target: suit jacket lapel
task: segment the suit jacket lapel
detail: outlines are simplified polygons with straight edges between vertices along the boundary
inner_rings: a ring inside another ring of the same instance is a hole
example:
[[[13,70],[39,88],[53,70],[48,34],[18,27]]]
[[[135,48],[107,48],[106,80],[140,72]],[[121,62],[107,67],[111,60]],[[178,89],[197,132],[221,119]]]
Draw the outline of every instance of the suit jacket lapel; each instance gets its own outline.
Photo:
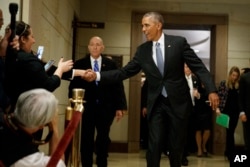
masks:
[[[92,69],[92,66],[91,62],[92,64],[91,59],[89,54],[87,58],[88,58],[88,60],[87,66],[89,66],[86,68]]]
[[[166,73],[168,65],[169,65],[169,61],[168,61],[170,57],[169,56],[173,55],[171,54],[172,48],[173,47],[171,43],[171,40],[167,37],[169,36],[165,34],[164,37],[165,43],[165,47],[164,62],[164,74]],[[164,76],[166,76],[165,74]]]
[[[148,54],[148,56],[147,56],[150,60],[152,62],[152,66],[153,70],[155,70],[156,73],[153,74],[156,74],[162,77],[162,75],[158,68],[156,63],[153,58],[153,51],[152,50],[153,46],[153,42],[151,41],[146,45],[150,45],[145,47],[147,50],[144,52]]]
[[[101,68],[100,71],[107,71],[106,66],[106,61],[104,57],[105,56],[100,55],[102,56],[101,64]]]

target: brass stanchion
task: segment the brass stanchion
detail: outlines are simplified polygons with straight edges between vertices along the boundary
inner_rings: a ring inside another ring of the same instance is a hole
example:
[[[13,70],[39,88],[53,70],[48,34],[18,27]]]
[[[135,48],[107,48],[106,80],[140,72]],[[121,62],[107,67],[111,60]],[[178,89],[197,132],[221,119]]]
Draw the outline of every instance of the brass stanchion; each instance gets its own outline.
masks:
[[[67,160],[66,165],[69,167],[80,167],[80,152],[81,130],[81,123],[82,113],[84,110],[83,103],[84,103],[83,99],[85,91],[84,89],[73,89],[73,94],[72,98],[69,99],[69,106],[67,107],[66,114],[66,128],[64,133],[55,151],[52,155],[47,165],[47,167],[56,167],[56,166],[58,162],[62,157],[64,153]]]
[[[72,139],[65,153],[65,161],[67,166],[70,167],[80,167],[81,158],[80,153],[81,135],[81,121],[80,121]],[[84,101],[83,101],[85,90],[83,89],[73,89],[72,92],[72,98],[69,99],[69,105],[66,109],[65,122],[65,128],[72,119],[73,114],[78,111],[83,112],[84,108],[83,105]]]

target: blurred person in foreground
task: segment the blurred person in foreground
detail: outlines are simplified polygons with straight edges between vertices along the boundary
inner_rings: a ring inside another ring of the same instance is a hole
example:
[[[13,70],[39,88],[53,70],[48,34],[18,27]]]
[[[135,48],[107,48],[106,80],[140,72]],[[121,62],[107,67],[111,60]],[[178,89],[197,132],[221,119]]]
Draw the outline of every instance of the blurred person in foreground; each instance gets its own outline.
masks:
[[[9,99],[6,94],[5,90],[4,89],[4,73],[5,65],[4,61],[5,61],[6,50],[9,42],[9,38],[11,34],[11,32],[9,28],[6,28],[5,31],[5,33],[3,37],[0,35],[0,112],[4,112],[4,111],[8,110],[9,104],[10,104]],[[19,45],[18,38],[17,36],[11,41],[10,45],[12,49],[18,50],[19,49]],[[4,21],[3,14],[2,10],[0,8],[0,31],[3,25],[4,25]]]
[[[250,72],[248,71],[244,71],[243,75],[242,73],[241,75],[239,83],[239,103],[240,115],[240,119],[243,123],[243,132],[244,136],[245,148],[248,152],[249,155],[250,151],[250,113]]]
[[[58,143],[54,141],[54,137],[58,135],[57,119],[58,105],[58,101],[54,95],[50,92],[44,89],[34,89],[23,93],[19,97],[14,112],[8,114],[0,113],[0,167],[46,167],[50,157],[39,151],[37,146],[41,144],[45,144],[50,140],[52,145]],[[45,140],[41,140],[37,141],[34,137],[34,133],[41,129],[42,129],[46,126],[50,127],[49,128],[49,133]],[[61,159],[56,167],[65,167],[64,163]]]
[[[98,81],[102,84],[106,83],[117,82],[133,76],[143,70],[148,82],[147,114],[149,131],[149,140],[147,153],[146,157],[147,161],[147,167],[159,167],[160,165],[161,155],[165,148],[163,146],[167,143],[169,151],[170,167],[180,167],[184,145],[185,145],[188,121],[189,116],[192,109],[192,103],[187,82],[184,73],[184,61],[186,63],[193,73],[199,77],[204,84],[209,95],[209,99],[212,109],[215,110],[219,103],[216,87],[211,76],[211,75],[201,60],[190,47],[185,38],[176,36],[167,35],[163,33],[164,20],[161,14],[157,12],[147,12],[142,19],[142,30],[146,37],[147,41],[139,46],[132,60],[125,66],[120,69],[103,72],[96,72],[89,70],[86,78],[90,81],[94,80]]]

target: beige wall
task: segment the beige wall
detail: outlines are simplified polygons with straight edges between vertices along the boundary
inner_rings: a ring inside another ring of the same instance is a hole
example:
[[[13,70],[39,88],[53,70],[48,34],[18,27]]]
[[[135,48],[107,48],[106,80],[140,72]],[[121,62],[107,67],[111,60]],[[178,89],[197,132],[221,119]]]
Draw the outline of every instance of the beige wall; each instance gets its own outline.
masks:
[[[43,56],[45,61],[52,59],[56,60],[56,65],[62,56],[65,60],[72,59],[72,21],[75,15],[79,15],[80,11],[80,0],[34,0],[36,1],[28,0],[23,0],[22,8],[23,6],[22,15],[22,19],[26,22],[30,24],[33,30],[34,35],[36,42],[34,46],[33,45],[33,50],[37,51],[37,47],[40,45],[44,45],[44,52]],[[59,113],[60,133],[62,136],[64,129],[64,115],[66,107],[68,104],[68,96],[67,98],[69,81],[62,81],[60,87],[54,92],[56,96],[59,100]],[[41,149],[47,151],[47,146],[42,146]]]

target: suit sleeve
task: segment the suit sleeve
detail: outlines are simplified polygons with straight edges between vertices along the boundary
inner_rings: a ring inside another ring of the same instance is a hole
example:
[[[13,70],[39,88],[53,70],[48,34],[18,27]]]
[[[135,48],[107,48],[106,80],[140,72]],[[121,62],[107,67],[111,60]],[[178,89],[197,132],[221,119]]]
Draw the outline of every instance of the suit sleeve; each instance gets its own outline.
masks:
[[[125,93],[124,88],[124,86],[122,82],[117,85],[118,86],[116,92],[117,96],[116,103],[116,110],[127,110],[127,102]]]
[[[147,78],[144,82],[144,83],[141,89],[141,108],[143,108],[147,106],[147,95],[148,83]]]
[[[100,81],[103,83],[112,83],[119,82],[123,80],[127,79],[135,75],[141,71],[141,66],[137,63],[136,56],[135,54],[135,56],[128,64],[123,67],[119,69],[117,69],[106,71],[100,73],[101,76]]]
[[[127,102],[125,93],[124,88],[123,81],[119,81],[116,83],[114,83],[114,93],[115,99],[114,97],[115,105],[116,110],[127,110]],[[118,68],[115,62],[113,61],[112,60],[111,67],[112,65],[111,69],[118,69]],[[109,69],[108,73],[110,71]]]
[[[185,38],[182,38],[183,42],[181,42],[183,45],[184,50],[183,51],[184,61],[186,62],[188,66],[195,75],[198,76],[198,77],[205,86],[208,94],[214,92],[218,91],[217,90],[211,75],[210,73],[204,64],[201,60],[190,47],[190,46],[187,42]]]
[[[243,74],[240,79],[239,84],[239,106],[240,112],[247,112],[246,109],[247,104],[246,103],[247,99],[246,101],[247,97],[247,87],[246,76],[245,78],[246,74]]]
[[[73,73],[73,70],[70,70],[70,71],[63,73],[62,78],[63,80],[67,80],[70,81],[72,77]],[[51,76],[53,75],[57,68],[57,67],[53,65],[47,72],[48,75]],[[45,66],[45,63],[44,64]]]

